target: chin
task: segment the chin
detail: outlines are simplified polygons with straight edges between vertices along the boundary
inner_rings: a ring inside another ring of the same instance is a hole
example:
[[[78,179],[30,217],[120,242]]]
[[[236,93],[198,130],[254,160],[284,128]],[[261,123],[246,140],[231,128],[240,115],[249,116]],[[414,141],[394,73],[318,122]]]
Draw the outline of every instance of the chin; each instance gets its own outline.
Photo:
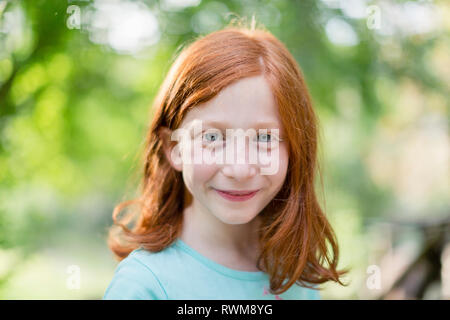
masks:
[[[256,215],[252,214],[252,215],[239,214],[241,213],[237,212],[236,213],[230,214],[226,214],[219,216],[217,216],[221,221],[227,224],[237,225],[242,224],[246,224],[253,220],[254,219]]]

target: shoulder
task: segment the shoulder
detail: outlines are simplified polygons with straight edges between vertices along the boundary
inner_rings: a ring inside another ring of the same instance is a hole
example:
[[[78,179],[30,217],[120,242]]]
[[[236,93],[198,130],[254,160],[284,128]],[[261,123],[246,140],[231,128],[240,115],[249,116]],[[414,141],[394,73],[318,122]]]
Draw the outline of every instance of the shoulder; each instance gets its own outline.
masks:
[[[148,261],[151,258],[158,259],[158,254],[153,254],[142,249],[137,249],[132,252],[124,259],[119,263],[115,271],[113,278],[105,292],[103,299],[152,299],[154,300],[167,299],[167,295],[164,288],[152,268]]]
[[[308,301],[309,300],[320,300],[322,299],[321,294],[319,290],[320,289],[309,289],[308,287],[307,292]]]
[[[291,288],[287,293],[286,291],[286,298],[288,299],[303,300],[322,300],[321,295],[319,287],[317,285],[313,286],[314,288],[315,289],[311,288],[305,287],[296,283]]]
[[[321,298],[320,287],[316,284],[308,284],[314,288],[303,287],[303,286],[300,287],[303,292],[303,299],[308,300],[321,300]]]

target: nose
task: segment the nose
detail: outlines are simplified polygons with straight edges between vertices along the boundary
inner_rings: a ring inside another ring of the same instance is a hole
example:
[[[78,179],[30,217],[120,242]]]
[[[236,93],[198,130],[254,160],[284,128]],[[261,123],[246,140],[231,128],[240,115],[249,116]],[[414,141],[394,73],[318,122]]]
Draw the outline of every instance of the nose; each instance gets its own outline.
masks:
[[[249,151],[249,146],[246,141],[243,145],[235,145],[231,144],[227,147],[228,151],[234,150],[238,154],[232,154],[231,158],[235,161],[226,162],[222,169],[223,174],[228,177],[237,180],[237,181],[249,179],[253,177],[257,174],[257,171],[255,159],[250,159]]]
[[[247,163],[245,164],[233,164],[225,165],[222,170],[223,174],[228,177],[234,179],[238,181],[246,180],[251,178],[255,176],[257,171],[253,164],[252,165]]]

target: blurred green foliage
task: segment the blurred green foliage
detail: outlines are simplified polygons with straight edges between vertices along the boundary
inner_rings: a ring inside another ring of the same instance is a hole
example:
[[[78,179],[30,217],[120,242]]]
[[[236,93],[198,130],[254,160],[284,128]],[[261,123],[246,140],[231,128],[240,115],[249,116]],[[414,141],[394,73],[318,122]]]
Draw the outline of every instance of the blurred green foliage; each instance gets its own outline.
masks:
[[[0,250],[14,253],[14,257],[0,254],[0,298],[54,297],[56,291],[64,297],[100,298],[113,270],[113,263],[105,243],[106,231],[112,222],[111,215],[114,205],[132,196],[139,179],[139,155],[151,115],[150,104],[180,46],[196,37],[221,28],[237,17],[250,18],[252,14],[287,46],[300,64],[311,92],[322,125],[323,159],[327,212],[334,223],[343,245],[343,260],[349,264],[365,264],[364,253],[352,260],[350,250],[362,250],[351,240],[364,233],[365,221],[385,217],[399,208],[396,198],[395,184],[378,183],[370,171],[369,159],[380,124],[387,124],[395,131],[405,128],[390,117],[397,108],[402,85],[409,82],[423,98],[422,110],[412,122],[432,109],[445,119],[448,106],[449,75],[448,70],[449,29],[445,22],[449,17],[449,4],[444,1],[390,2],[407,15],[408,5],[424,6],[441,15],[441,23],[435,28],[411,32],[406,26],[391,24],[390,33],[368,27],[366,6],[377,5],[377,1],[355,1],[364,4],[362,16],[355,17],[344,1],[288,0],[264,1],[188,1],[180,7],[181,1],[81,1],[37,0],[9,1],[1,0],[0,8]],[[76,294],[64,293],[64,280],[51,292],[39,291],[34,295],[30,293],[35,279],[22,287],[16,278],[16,292],[8,286],[8,279],[13,279],[15,271],[21,275],[21,266],[41,252],[47,257],[51,248],[60,259],[63,280],[66,266],[71,263],[84,265],[84,279],[104,271],[104,276],[93,288]],[[143,24],[120,24],[127,11],[147,13]],[[447,207],[441,196],[424,205],[438,214]],[[393,19],[381,8],[381,24]],[[80,28],[72,28],[76,13],[80,13]],[[158,25],[154,31],[149,20],[153,16]],[[356,297],[355,288],[343,295]]]

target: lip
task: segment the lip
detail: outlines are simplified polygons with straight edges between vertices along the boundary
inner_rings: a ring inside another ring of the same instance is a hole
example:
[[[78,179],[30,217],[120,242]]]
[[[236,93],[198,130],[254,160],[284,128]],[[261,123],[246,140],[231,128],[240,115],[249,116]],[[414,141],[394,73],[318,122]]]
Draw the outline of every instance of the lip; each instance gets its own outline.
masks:
[[[244,201],[248,200],[252,198],[258,193],[259,189],[257,190],[221,190],[213,188],[219,195],[228,200],[233,201]],[[235,193],[240,193],[245,195],[232,194]]]

